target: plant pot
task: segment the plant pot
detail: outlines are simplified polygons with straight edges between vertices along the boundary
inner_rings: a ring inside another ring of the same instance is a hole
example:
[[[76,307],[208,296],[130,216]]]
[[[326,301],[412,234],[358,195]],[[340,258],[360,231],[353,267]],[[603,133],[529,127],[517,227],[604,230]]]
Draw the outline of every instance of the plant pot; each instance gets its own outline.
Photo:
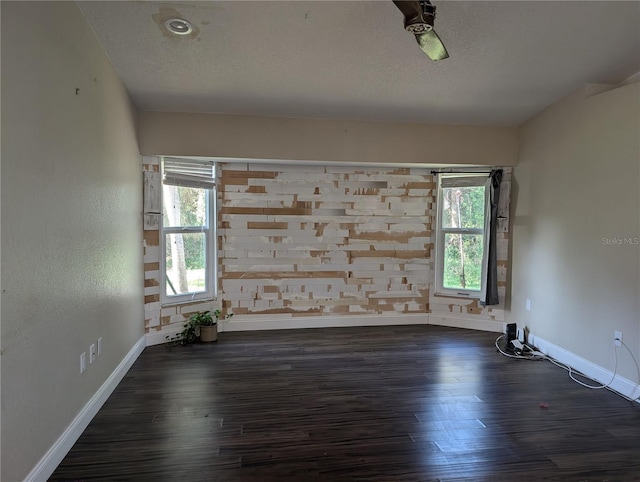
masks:
[[[217,341],[217,325],[210,326],[200,326],[200,340],[203,342],[212,342]]]

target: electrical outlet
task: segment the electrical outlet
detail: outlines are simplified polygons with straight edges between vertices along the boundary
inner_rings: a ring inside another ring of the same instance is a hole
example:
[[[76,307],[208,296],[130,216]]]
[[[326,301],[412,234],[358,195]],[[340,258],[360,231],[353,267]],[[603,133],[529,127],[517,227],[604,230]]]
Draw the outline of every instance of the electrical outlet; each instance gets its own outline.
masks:
[[[99,337],[97,341],[97,355],[100,356],[102,352],[102,346],[103,338],[101,337]]]
[[[95,361],[96,357],[96,345],[95,343],[90,345],[89,354],[89,363],[91,364]]]
[[[531,301],[530,299],[526,299],[526,302],[525,307],[526,311],[531,311]]]
[[[80,372],[82,375],[86,369],[86,352],[83,352],[80,356]]]
[[[618,347],[621,347],[622,345],[622,338],[623,336],[621,331],[615,331],[614,334],[614,345]]]

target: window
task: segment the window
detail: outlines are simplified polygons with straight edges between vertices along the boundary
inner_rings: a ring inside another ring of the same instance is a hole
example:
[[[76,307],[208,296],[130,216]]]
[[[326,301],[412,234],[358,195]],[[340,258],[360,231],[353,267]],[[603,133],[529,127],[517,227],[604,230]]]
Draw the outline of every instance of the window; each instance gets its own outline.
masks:
[[[163,209],[162,232],[162,264],[163,280],[162,299],[163,303],[176,303],[215,298],[216,294],[216,276],[217,259],[215,245],[216,208],[215,165],[212,161],[182,158],[165,158],[163,160]]]
[[[439,175],[436,244],[436,293],[444,295],[467,296],[484,300],[486,289],[489,215],[487,209],[489,202],[489,179],[487,175]]]

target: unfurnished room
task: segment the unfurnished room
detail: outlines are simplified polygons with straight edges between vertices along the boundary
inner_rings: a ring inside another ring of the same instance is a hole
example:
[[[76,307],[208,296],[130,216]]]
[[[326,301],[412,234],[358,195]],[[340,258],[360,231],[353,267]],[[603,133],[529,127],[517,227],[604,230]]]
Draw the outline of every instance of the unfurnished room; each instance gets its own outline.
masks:
[[[0,262],[1,480],[376,481],[638,481],[640,475],[640,1],[484,1],[480,0],[344,1],[1,1],[1,231]]]

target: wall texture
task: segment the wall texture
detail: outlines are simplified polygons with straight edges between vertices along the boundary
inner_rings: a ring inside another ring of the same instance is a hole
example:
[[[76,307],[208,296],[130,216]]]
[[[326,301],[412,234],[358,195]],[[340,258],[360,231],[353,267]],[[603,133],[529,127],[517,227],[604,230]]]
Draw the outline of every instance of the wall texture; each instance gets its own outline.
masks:
[[[500,232],[498,244],[501,306],[483,307],[468,299],[434,296],[433,284],[436,179],[427,168],[388,168],[341,166],[312,166],[232,162],[219,164],[219,210],[218,229],[220,302],[164,307],[160,305],[159,236],[156,230],[145,230],[145,328],[159,343],[165,339],[162,334],[178,331],[187,316],[195,310],[221,306],[235,314],[230,329],[285,327],[323,326],[376,323],[426,322],[433,316],[433,323],[472,326],[482,329],[502,329],[508,256],[508,225]],[[157,158],[144,156],[143,170],[158,170]],[[506,169],[504,185],[510,182],[510,169]]]
[[[2,420],[2,481],[22,480],[45,454],[143,334],[142,318],[141,175],[135,129],[136,118],[127,94],[74,2],[2,2],[2,189],[2,314],[1,342]],[[79,357],[101,336],[105,346],[102,355],[80,375]]]
[[[508,318],[522,327],[527,326],[532,333],[605,369],[614,370],[613,339],[614,330],[622,330],[625,343],[633,350],[636,358],[640,358],[640,200],[640,85],[636,83],[587,98],[581,90],[558,102],[525,124],[521,130],[519,163],[514,172],[514,188],[518,193],[514,220],[512,306]],[[618,373],[635,382],[638,376],[631,357],[625,349],[619,349]],[[524,311],[526,298],[531,299],[531,311]]]
[[[369,165],[379,163],[390,163],[401,166],[406,163],[439,164],[473,164],[495,166],[514,166],[517,159],[517,127],[454,126],[419,124],[279,118],[236,115],[142,112],[139,123],[141,152],[146,155],[164,155],[218,157],[222,158],[309,161],[316,161],[325,165],[329,162],[365,163]]]
[[[220,211],[221,273],[225,305],[238,315],[322,316],[340,314],[426,313],[428,301],[429,258],[432,247],[432,220],[435,184],[427,169],[370,169],[250,165],[225,166],[222,171],[222,203]]]

